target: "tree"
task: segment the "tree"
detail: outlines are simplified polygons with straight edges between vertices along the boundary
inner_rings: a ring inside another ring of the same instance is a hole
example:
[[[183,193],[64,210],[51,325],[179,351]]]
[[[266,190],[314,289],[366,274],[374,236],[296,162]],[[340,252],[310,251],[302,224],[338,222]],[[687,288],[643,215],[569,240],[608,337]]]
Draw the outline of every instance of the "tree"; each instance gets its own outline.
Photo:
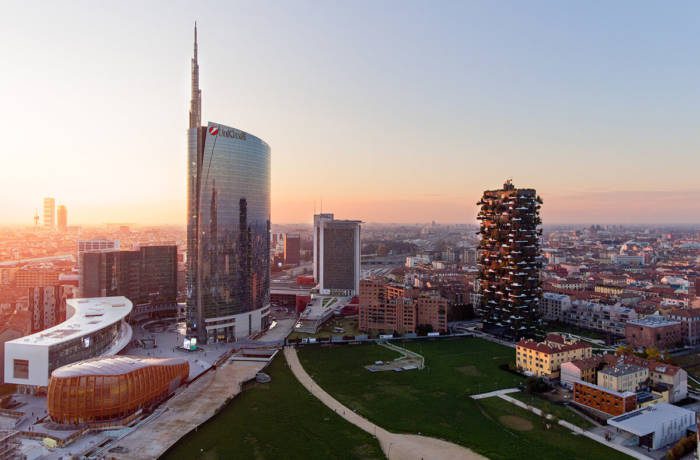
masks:
[[[617,356],[629,354],[633,353],[633,350],[631,346],[627,345],[620,345],[622,346],[618,346],[616,350],[616,354]]]
[[[647,347],[645,351],[646,358],[650,360],[658,360],[662,357],[659,351],[656,347]]]

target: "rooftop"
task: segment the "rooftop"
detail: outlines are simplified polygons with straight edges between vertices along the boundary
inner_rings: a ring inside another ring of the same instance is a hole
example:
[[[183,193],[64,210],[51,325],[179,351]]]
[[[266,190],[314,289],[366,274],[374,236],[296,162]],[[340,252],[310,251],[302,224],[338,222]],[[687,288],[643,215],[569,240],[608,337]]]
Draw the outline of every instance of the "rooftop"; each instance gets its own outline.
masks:
[[[66,299],[68,319],[62,323],[40,332],[7,342],[26,345],[47,346],[53,345],[90,334],[123,320],[131,312],[133,305],[126,297],[120,296],[110,297],[87,298],[77,299]]]
[[[604,369],[598,372],[616,377],[631,374],[637,373],[645,370],[645,368],[632,364],[619,364]]]
[[[672,321],[660,316],[655,315],[651,315],[644,318],[633,320],[628,321],[627,324],[640,326],[653,328],[662,327],[666,327],[672,325],[680,325],[681,323],[677,321]]]
[[[637,436],[644,436],[656,431],[663,424],[686,417],[689,426],[695,423],[695,412],[666,403],[659,403],[654,405],[639,409],[610,419],[606,422],[612,426],[620,428]]]
[[[136,356],[117,355],[115,356],[94,358],[74,363],[58,368],[52,372],[52,377],[64,378],[69,377],[91,375],[119,375],[128,373],[141,368],[152,366],[175,365],[189,363],[185,358],[159,358]]]

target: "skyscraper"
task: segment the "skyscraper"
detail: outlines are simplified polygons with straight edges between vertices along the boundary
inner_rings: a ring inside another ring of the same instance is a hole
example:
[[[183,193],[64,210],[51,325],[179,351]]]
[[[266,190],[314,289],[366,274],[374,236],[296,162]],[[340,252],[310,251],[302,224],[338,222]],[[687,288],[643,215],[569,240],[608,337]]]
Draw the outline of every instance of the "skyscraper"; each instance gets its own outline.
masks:
[[[82,266],[84,274],[81,278],[81,291],[83,297],[125,296],[134,304],[132,315],[175,311],[177,307],[177,245],[159,245],[157,246],[145,246],[133,251],[103,251],[82,253]]]
[[[300,258],[301,238],[299,234],[292,234],[286,233],[284,236],[284,263],[290,265],[298,265],[300,262]]]
[[[67,208],[63,205],[59,205],[57,209],[57,226],[59,231],[65,232],[67,228]]]
[[[188,177],[187,324],[188,334],[202,342],[231,341],[253,334],[267,327],[269,314],[270,260],[270,149],[265,142],[255,136],[234,128],[211,122],[205,127],[201,126],[201,91],[199,87],[199,70],[197,58],[197,30],[195,24],[195,35],[188,137]]]
[[[504,185],[502,189],[485,191],[481,200],[477,203],[481,208],[477,217],[481,222],[480,230],[481,238],[479,246],[479,285],[482,296],[482,303],[477,308],[483,320],[484,328],[498,334],[514,339],[533,336],[538,332],[539,320],[536,312],[541,292],[540,271],[542,264],[539,247],[539,240],[541,235],[539,210],[542,202],[534,189],[516,189],[509,179]]]
[[[313,247],[313,258],[314,276],[321,292],[339,295],[354,295],[359,294],[360,269],[360,231],[361,221],[353,220],[335,220],[333,214],[323,213],[314,216]]]
[[[43,223],[46,228],[54,228],[55,224],[55,202],[54,198],[46,197],[43,201]]]

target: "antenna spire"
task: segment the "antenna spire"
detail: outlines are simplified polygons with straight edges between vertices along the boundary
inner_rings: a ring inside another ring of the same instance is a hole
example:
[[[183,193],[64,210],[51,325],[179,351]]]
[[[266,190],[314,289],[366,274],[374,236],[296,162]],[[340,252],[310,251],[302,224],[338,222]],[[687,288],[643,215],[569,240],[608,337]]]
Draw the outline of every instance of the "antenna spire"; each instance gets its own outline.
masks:
[[[198,55],[197,24],[195,21],[194,28],[194,51],[192,61],[191,84],[191,97],[189,119],[189,128],[197,128],[201,126],[201,91],[199,88],[199,76]]]

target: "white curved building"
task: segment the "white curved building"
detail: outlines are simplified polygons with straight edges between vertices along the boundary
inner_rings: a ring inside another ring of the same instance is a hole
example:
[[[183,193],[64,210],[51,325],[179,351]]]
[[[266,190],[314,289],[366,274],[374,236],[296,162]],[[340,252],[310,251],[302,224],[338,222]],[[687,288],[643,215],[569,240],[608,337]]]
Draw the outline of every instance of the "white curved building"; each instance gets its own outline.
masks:
[[[41,387],[48,387],[49,377],[54,369],[79,361],[100,356],[111,356],[122,350],[131,341],[132,331],[126,320],[133,307],[132,303],[124,296],[95,298],[67,299],[66,309],[67,321],[40,332],[14,340],[6,342],[4,362],[5,382],[14,384]]]

